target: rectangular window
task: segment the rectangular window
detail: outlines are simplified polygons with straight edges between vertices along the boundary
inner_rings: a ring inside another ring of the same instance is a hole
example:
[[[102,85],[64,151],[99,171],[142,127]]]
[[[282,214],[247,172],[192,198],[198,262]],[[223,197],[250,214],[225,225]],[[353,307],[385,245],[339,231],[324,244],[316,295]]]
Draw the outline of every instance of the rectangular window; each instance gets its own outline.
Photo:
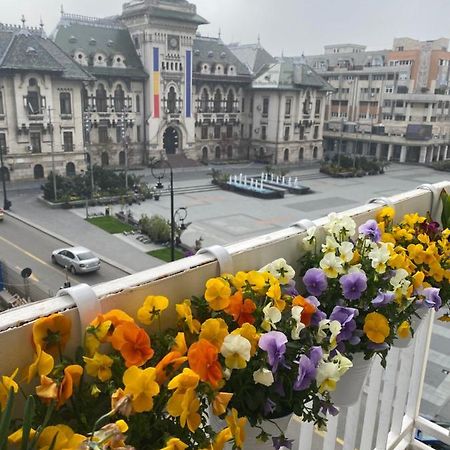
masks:
[[[232,138],[233,136],[233,126],[231,125],[227,125],[226,130],[226,134],[227,138]]]
[[[241,107],[241,112],[244,113],[245,111],[245,98],[242,98]]]
[[[116,141],[117,143],[121,143],[122,141],[122,127],[118,126],[116,128]]]
[[[266,117],[268,116],[269,112],[269,98],[265,97],[267,98],[263,98],[263,102],[262,115]]]
[[[42,149],[41,148],[41,136],[40,132],[30,132],[30,140],[31,152],[34,153],[41,153]]]
[[[253,131],[252,124],[249,124],[249,138],[252,138]]]
[[[287,100],[286,98],[285,109],[285,117],[290,117],[291,113],[291,111],[292,99],[288,98]]]
[[[26,101],[28,114],[32,115],[37,114],[41,114],[41,110],[40,99],[38,92],[32,91],[30,92],[29,92],[26,98]]]
[[[106,127],[99,127],[98,129],[99,143],[103,144],[108,143],[109,139],[108,132],[108,128]]]
[[[220,139],[221,127],[220,125],[216,125],[215,127],[214,125],[214,139]]]
[[[315,103],[315,115],[318,116],[320,115],[321,106],[321,102],[318,98]]]
[[[6,139],[6,134],[4,133],[0,133],[0,151],[4,154],[8,153],[7,152]]]
[[[240,133],[241,131],[241,137],[244,138],[244,124],[241,124],[241,128]]]
[[[261,129],[261,136],[262,140],[266,140],[267,138],[267,131],[266,126],[262,126]]]
[[[299,138],[300,140],[304,140],[304,136],[305,128],[303,125],[300,125],[299,130]]]
[[[63,144],[64,152],[71,152],[74,150],[73,141],[73,135],[71,131],[64,131],[63,134]]]
[[[140,100],[140,95],[136,95],[136,113],[140,113],[141,109]]]
[[[0,115],[3,115],[4,114],[3,97],[3,93],[0,89]]]
[[[71,94],[67,92],[63,92],[61,93],[60,94],[60,111],[61,115],[70,115],[72,114],[71,101]]]
[[[136,130],[136,139],[139,144],[141,141],[141,126],[139,125],[137,125]]]
[[[394,89],[393,87],[386,86],[385,91],[385,93],[393,93]]]
[[[201,129],[201,139],[204,140],[208,139],[208,127],[206,126],[202,126]]]
[[[319,126],[315,126],[314,129],[313,139],[318,139],[319,135]]]
[[[290,135],[290,127],[285,127],[284,132],[284,139],[285,141],[289,141]]]

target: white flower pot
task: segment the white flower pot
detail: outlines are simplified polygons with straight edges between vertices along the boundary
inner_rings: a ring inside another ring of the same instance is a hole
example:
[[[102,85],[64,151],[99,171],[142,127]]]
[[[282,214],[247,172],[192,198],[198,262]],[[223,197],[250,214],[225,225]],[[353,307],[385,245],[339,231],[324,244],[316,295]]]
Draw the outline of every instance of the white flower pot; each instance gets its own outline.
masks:
[[[257,427],[251,427],[248,422],[245,431],[245,437],[244,450],[273,450],[274,448],[271,437],[266,443],[255,438],[260,435],[261,429]],[[277,437],[286,432],[293,414],[289,414],[280,418],[263,421],[260,426],[267,433],[275,437]],[[225,421],[210,413],[209,418],[210,424],[214,431],[218,432],[227,426]],[[232,443],[227,443],[224,448],[227,450],[232,450]]]
[[[424,319],[430,310],[422,308],[417,310],[416,313],[419,317],[415,315],[411,317],[411,328],[416,334],[419,329]],[[414,337],[410,336],[406,338],[398,338],[393,341],[393,347],[400,348],[407,348],[412,344]]]
[[[362,389],[371,365],[373,359],[367,360],[364,359],[364,353],[356,353],[353,357],[353,365],[341,378],[338,382],[335,391],[331,392],[331,399],[334,404],[339,407],[347,407],[356,403],[361,395]]]

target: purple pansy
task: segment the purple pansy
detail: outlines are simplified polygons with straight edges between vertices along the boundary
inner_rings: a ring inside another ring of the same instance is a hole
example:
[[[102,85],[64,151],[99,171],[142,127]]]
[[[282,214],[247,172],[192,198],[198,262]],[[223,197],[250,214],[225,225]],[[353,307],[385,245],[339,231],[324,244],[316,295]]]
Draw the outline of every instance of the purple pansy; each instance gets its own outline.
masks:
[[[299,360],[299,364],[298,375],[296,380],[294,384],[294,390],[300,391],[309,388],[312,382],[316,375],[316,368],[313,362],[305,355],[301,355]]]
[[[284,355],[286,350],[286,344],[288,341],[286,335],[281,332],[277,331],[271,331],[267,333],[262,335],[260,339],[258,344],[260,348],[268,353],[268,357],[269,363],[272,368],[272,372],[276,372],[280,363],[283,363],[284,359]]]
[[[264,405],[264,416],[267,417],[271,416],[274,412],[276,408],[276,403],[274,402],[269,398],[268,397]]]
[[[442,302],[441,298],[439,294],[440,290],[438,288],[430,287],[429,288],[425,288],[422,292],[422,293],[425,297],[424,301],[425,305],[429,308],[434,308],[436,312],[437,311],[439,310],[442,304]]]
[[[336,306],[333,310],[329,318],[331,321],[335,320],[339,322],[342,327],[340,332],[336,339],[338,343],[345,341],[349,341],[353,344],[352,338],[356,329],[356,321],[353,319],[359,315],[359,311],[354,308],[345,307],[341,306]]]
[[[393,302],[396,295],[392,292],[383,292],[380,290],[378,290],[378,295],[370,302],[374,305],[377,306],[384,306]]]
[[[321,413],[325,415],[328,413],[329,414],[332,416],[336,416],[339,412],[339,411],[333,404],[329,402],[321,401]]]
[[[283,293],[287,295],[289,295],[293,297],[300,295],[299,294],[296,288],[295,281],[296,280],[290,280],[287,285],[282,286]]]
[[[292,446],[294,441],[290,439],[287,439],[283,434],[282,436],[276,437],[272,437],[273,446],[275,450],[286,449],[292,450]]]
[[[327,289],[328,285],[327,278],[325,274],[322,269],[316,268],[310,268],[305,274],[303,278],[303,282],[306,288],[310,294],[315,296],[319,296]]]
[[[362,294],[367,288],[367,278],[364,272],[360,272],[356,272],[350,273],[341,277],[340,282],[342,289],[344,297],[349,300],[356,300],[360,298]]]
[[[376,221],[372,219],[370,219],[358,228],[359,233],[364,235],[366,237],[372,241],[377,243],[380,241],[381,237],[381,230],[380,230]]]
[[[387,349],[389,349],[389,344],[386,343],[386,342],[379,344],[373,342],[369,342],[367,343],[367,347],[369,350],[378,351],[383,351]]]

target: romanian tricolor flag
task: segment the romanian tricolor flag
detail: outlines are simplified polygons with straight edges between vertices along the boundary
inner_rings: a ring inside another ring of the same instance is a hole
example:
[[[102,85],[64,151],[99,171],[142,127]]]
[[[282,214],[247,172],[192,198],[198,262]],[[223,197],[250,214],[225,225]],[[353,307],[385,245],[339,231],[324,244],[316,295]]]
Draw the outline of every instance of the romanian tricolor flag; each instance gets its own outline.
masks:
[[[159,48],[153,48],[153,118],[160,118],[160,80],[159,57]]]

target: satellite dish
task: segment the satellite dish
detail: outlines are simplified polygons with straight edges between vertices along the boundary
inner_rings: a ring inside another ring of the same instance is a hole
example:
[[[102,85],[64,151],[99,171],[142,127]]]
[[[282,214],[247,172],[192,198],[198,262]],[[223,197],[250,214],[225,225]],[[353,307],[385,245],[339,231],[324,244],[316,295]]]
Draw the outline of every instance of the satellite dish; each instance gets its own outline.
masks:
[[[24,268],[21,272],[21,277],[25,279],[30,277],[32,273],[32,269],[30,268]]]

